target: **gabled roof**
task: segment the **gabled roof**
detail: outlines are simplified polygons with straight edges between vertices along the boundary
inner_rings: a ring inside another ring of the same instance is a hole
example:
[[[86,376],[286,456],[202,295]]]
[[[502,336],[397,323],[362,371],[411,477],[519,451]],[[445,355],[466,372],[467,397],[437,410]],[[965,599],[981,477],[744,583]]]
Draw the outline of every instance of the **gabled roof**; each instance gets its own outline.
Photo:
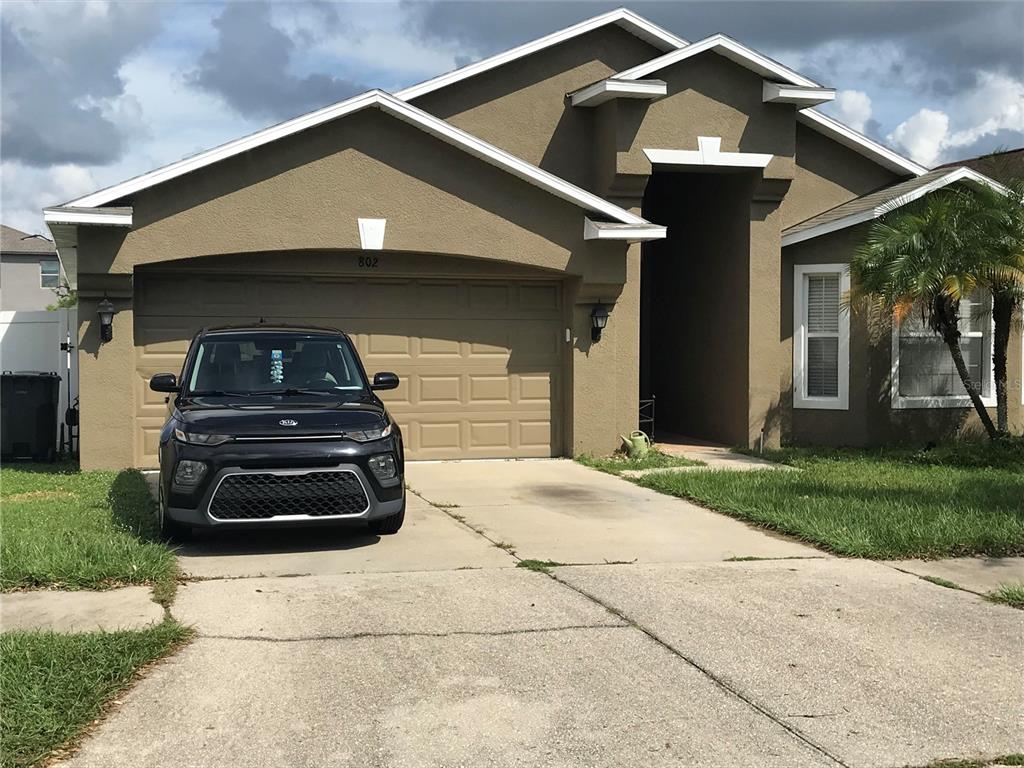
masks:
[[[816,82],[761,54],[722,34],[716,34],[616,74],[613,78],[623,80],[635,80],[645,78],[679,62],[707,51],[713,51],[767,78],[780,79],[788,83],[805,86],[820,86]]]
[[[662,51],[672,51],[687,45],[687,41],[625,8],[619,8],[583,21],[514,48],[399,91],[395,95],[402,100],[410,100],[550,47],[610,24],[615,24]]]
[[[67,208],[97,208],[143,190],[307,129],[370,108],[376,108],[476,157],[583,209],[599,213],[612,220],[626,224],[649,224],[646,220],[482,140],[383,91],[372,90],[342,102],[291,120],[77,199],[59,208],[66,215]]]
[[[920,198],[933,191],[959,181],[967,181],[986,185],[1005,191],[1004,187],[993,180],[969,168],[959,167],[955,168],[939,168],[914,178],[851,200],[784,230],[782,234],[782,245],[787,246],[878,218],[890,211]]]
[[[50,254],[56,254],[56,249],[53,242],[41,236],[23,232],[6,225],[0,225],[0,251],[7,253]]]

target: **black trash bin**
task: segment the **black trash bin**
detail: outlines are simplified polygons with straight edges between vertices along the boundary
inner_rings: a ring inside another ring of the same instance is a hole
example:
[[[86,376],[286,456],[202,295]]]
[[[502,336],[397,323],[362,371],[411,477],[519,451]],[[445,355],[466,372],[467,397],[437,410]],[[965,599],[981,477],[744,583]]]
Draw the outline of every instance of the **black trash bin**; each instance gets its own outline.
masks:
[[[26,460],[53,462],[56,458],[56,440],[58,420],[59,386],[61,377],[51,372],[14,372],[4,371],[0,377],[0,405],[2,409],[0,424],[0,457],[3,461]]]

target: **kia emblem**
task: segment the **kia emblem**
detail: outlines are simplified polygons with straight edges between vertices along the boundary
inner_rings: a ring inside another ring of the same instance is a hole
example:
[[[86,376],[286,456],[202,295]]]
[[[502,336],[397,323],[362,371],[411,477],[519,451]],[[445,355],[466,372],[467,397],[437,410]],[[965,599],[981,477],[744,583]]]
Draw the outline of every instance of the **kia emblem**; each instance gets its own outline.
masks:
[[[283,419],[279,421],[279,425],[287,427],[297,426],[298,422],[293,419]]]

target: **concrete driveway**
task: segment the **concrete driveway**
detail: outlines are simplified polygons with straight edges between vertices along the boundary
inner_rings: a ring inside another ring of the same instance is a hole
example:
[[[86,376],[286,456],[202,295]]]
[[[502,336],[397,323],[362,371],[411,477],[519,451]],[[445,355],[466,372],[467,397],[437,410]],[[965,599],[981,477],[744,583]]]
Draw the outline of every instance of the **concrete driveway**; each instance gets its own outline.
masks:
[[[265,532],[204,537],[180,553],[183,569],[200,578],[182,586],[172,612],[197,628],[198,638],[180,654],[150,671],[67,764],[77,766],[521,766],[922,766],[941,758],[988,758],[1024,750],[1024,613],[935,585],[882,564],[825,557],[820,552],[566,461],[411,464],[409,520],[400,535],[379,539],[356,532]],[[516,568],[518,557],[571,563],[547,574]],[[787,558],[752,562],[728,561],[736,557]]]

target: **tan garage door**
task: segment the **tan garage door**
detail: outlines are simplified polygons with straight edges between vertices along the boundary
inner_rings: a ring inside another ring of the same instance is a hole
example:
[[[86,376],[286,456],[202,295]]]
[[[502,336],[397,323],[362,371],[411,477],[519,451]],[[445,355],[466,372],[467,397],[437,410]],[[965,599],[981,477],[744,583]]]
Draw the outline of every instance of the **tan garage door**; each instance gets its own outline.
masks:
[[[139,466],[155,466],[158,435],[168,412],[162,396],[147,389],[148,376],[161,371],[179,372],[191,336],[202,327],[258,321],[303,323],[341,328],[353,337],[368,373],[386,370],[398,373],[401,388],[381,395],[403,430],[409,459],[459,458],[544,457],[561,453],[560,401],[563,348],[562,289],[558,281],[335,277],[245,276],[177,272],[136,275],[135,338],[138,377],[135,456]]]

